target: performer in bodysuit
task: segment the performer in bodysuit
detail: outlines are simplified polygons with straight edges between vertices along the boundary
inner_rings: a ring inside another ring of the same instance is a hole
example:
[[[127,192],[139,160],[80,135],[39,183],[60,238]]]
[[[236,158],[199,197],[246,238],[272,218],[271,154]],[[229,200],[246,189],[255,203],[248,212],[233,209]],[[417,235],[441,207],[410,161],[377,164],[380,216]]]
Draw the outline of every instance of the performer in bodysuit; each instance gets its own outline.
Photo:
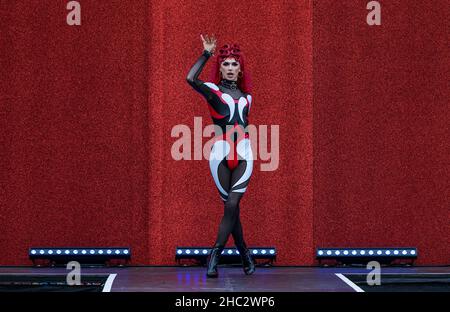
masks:
[[[204,51],[187,75],[187,82],[207,100],[209,109],[215,128],[215,136],[218,140],[212,146],[209,162],[212,175],[221,198],[224,202],[224,214],[220,224],[216,242],[209,256],[207,273],[208,277],[218,277],[217,267],[222,252],[227,242],[229,235],[232,234],[236,246],[240,254],[245,274],[252,274],[255,270],[255,265],[244,240],[242,226],[240,220],[240,210],[239,203],[246,190],[253,168],[253,156],[248,133],[246,129],[249,111],[252,103],[252,97],[250,93],[250,77],[244,70],[244,57],[237,44],[225,45],[219,49],[212,72],[210,82],[202,82],[198,77],[207,61],[213,55],[216,45],[214,35],[210,38],[206,35],[202,37]]]

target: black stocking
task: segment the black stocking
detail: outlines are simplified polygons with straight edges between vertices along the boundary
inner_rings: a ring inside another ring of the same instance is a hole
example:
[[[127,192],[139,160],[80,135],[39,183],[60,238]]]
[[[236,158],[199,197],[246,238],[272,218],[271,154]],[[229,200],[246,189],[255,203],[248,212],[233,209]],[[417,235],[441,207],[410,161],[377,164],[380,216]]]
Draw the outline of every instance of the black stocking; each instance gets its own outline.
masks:
[[[240,193],[232,192],[228,194],[228,198],[224,206],[224,216],[223,216],[220,224],[215,246],[220,247],[218,246],[224,247],[228,240],[229,235],[232,234],[236,244],[243,242],[243,235],[242,226],[240,222],[239,213],[239,202],[244,193]]]

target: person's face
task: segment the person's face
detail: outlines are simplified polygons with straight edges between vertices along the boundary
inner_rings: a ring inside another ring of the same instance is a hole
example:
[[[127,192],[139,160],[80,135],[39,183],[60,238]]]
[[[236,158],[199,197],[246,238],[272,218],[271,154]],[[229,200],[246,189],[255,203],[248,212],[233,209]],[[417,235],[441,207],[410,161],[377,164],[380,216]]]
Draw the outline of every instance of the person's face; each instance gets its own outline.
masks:
[[[240,72],[240,63],[233,58],[228,58],[221,62],[220,69],[223,78],[234,81],[237,81],[239,72]]]

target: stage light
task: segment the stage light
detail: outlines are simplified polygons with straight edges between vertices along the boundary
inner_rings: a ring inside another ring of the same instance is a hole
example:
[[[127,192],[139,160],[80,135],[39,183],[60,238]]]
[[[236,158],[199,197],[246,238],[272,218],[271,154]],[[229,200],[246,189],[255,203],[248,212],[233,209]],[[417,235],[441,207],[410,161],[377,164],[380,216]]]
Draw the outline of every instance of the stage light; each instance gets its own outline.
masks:
[[[77,261],[81,263],[97,264],[105,262],[112,259],[119,259],[128,260],[131,256],[129,248],[115,248],[115,255],[112,254],[112,250],[108,248],[108,255],[103,255],[104,252],[102,248],[89,248],[85,249],[81,248],[39,248],[33,247],[29,249],[29,258],[34,262],[37,260],[47,260],[56,263],[67,263],[71,261]]]
[[[332,259],[340,262],[351,263],[362,263],[373,260],[388,262],[397,259],[413,259],[417,258],[417,248],[409,248],[380,248],[375,250],[366,248],[355,248],[350,250],[343,248],[317,248],[316,253],[316,258],[319,260],[328,259]]]
[[[206,259],[212,249],[213,248],[197,247],[176,247],[175,254],[175,260],[188,259],[196,259],[201,261]],[[265,247],[261,248],[248,248],[253,258],[264,259],[268,259],[272,260],[276,259],[277,253],[275,248],[271,247]],[[222,249],[222,256],[227,259],[240,259],[240,254],[237,248],[227,248]]]

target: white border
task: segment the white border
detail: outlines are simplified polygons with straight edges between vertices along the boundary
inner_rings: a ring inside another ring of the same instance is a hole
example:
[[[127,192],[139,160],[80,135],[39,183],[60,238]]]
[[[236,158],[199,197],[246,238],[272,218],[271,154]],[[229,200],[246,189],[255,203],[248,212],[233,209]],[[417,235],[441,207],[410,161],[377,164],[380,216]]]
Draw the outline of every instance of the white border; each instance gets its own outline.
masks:
[[[354,290],[357,292],[364,292],[364,290],[362,289],[347,278],[342,274],[340,273],[335,273],[336,277],[337,276],[348,285]]]
[[[102,292],[110,292],[112,287],[112,285],[117,274],[109,274],[109,275],[103,288]]]

